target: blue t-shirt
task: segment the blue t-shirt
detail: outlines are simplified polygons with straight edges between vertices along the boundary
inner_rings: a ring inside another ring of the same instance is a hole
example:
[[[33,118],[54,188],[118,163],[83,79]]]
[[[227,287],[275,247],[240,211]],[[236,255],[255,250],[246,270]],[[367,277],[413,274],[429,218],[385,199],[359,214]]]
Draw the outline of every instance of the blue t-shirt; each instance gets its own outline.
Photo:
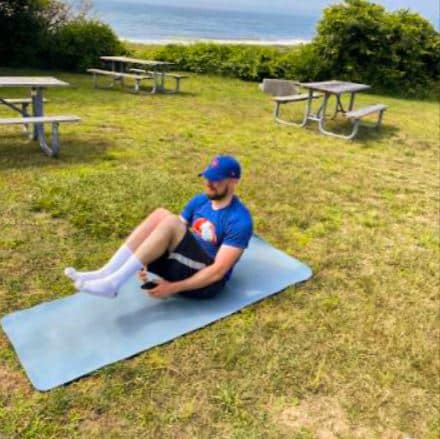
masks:
[[[248,244],[253,232],[253,226],[251,214],[244,204],[240,201],[238,197],[234,196],[229,205],[223,208],[216,210],[212,208],[212,203],[206,194],[199,194],[192,198],[184,208],[181,215],[188,223],[192,231],[195,238],[208,255],[214,259],[220,247],[223,244],[243,249],[247,248]],[[232,268],[225,276],[226,281],[231,276]]]

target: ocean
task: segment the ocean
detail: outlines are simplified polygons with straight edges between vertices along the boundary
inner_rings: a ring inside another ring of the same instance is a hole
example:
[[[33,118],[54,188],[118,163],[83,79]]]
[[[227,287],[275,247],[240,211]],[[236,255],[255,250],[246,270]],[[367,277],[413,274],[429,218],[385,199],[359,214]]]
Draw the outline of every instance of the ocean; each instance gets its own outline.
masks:
[[[128,1],[112,0],[93,0],[95,17],[110,25],[121,39],[137,42],[153,43],[190,42],[205,40],[221,42],[239,42],[251,44],[269,44],[284,45],[307,41],[313,38],[316,23],[319,17],[314,17],[298,15],[252,12],[244,12],[183,7],[152,5]]]

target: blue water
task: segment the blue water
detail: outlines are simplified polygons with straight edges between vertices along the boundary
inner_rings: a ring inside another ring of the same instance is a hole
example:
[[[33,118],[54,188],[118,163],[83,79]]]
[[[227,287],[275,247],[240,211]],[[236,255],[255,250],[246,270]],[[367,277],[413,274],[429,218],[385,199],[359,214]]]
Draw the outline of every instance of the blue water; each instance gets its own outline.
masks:
[[[316,23],[319,17],[313,17],[297,15],[288,15],[254,12],[243,12],[182,7],[153,5],[117,0],[94,0],[94,11],[99,19],[111,25],[120,38],[133,41],[158,42],[208,40],[214,40],[285,44],[294,42],[310,40],[313,36]]]

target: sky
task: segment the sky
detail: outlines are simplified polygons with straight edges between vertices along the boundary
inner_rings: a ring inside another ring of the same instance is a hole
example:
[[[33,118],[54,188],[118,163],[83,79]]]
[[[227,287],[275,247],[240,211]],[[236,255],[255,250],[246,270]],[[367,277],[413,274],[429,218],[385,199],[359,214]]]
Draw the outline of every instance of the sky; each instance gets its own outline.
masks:
[[[199,7],[213,9],[224,9],[233,10],[273,12],[279,13],[288,12],[302,13],[306,15],[316,16],[323,9],[330,4],[338,2],[333,0],[308,0],[304,1],[286,0],[186,0],[130,0],[130,2],[176,6],[186,6]],[[432,21],[437,29],[439,26],[439,0],[376,0],[375,2],[383,5],[388,9],[393,10],[401,8],[408,8],[421,14]]]

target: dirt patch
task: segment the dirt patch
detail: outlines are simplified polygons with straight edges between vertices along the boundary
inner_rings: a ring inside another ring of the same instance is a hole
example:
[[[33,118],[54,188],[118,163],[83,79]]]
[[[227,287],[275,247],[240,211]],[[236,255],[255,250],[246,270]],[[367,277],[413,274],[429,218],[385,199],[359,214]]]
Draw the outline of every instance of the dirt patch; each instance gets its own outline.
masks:
[[[9,371],[5,366],[0,369],[0,394],[5,395],[10,395],[16,392],[18,388],[19,390],[25,394],[29,394],[32,390],[30,386],[29,382],[26,378],[23,373]]]
[[[346,414],[334,398],[317,398],[303,401],[296,406],[287,408],[282,411],[279,418],[279,422],[289,428],[295,431],[299,431],[304,428],[316,433],[318,439],[335,439],[342,436],[346,436],[350,431],[350,429]]]
[[[375,437],[379,434],[381,438],[392,439],[405,439],[409,437],[400,431],[392,429],[373,431],[363,426],[351,426],[346,413],[335,398],[325,397],[318,397],[302,401],[297,405],[283,409],[279,414],[277,420],[280,425],[293,432],[299,432],[303,429],[310,431],[315,439],[333,439],[352,438],[361,439]]]
[[[83,419],[79,425],[78,432],[81,437],[95,438],[108,437],[108,436],[115,437],[123,437],[124,432],[129,431],[129,425],[128,421],[121,418],[121,416],[116,416],[109,414],[95,415],[97,414],[89,414],[88,417]]]

